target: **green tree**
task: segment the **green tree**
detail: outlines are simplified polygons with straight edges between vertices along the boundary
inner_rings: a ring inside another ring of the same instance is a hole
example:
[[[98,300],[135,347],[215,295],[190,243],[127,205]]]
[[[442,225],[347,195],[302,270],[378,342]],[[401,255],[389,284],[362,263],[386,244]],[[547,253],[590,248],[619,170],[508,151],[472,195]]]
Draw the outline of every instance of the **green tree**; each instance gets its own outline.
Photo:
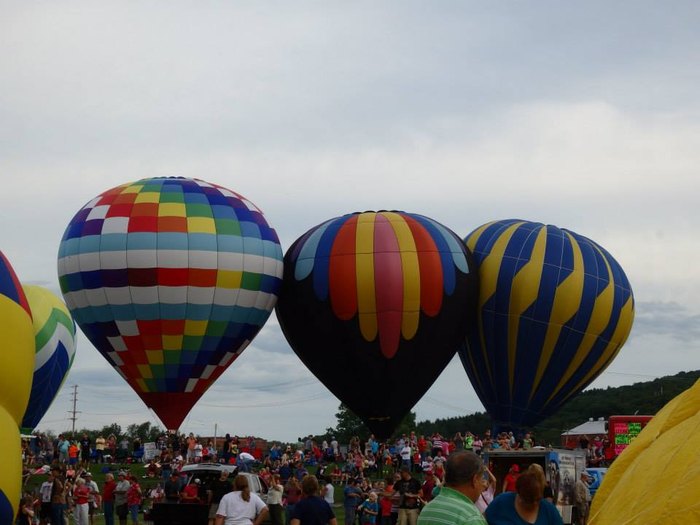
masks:
[[[343,403],[338,406],[338,411],[335,415],[337,422],[335,428],[328,428],[327,433],[334,436],[339,443],[348,443],[353,436],[357,436],[361,439],[366,439],[370,436],[370,431],[358,416],[353,412]]]
[[[372,433],[370,430],[357,415],[348,408],[345,404],[341,403],[336,414],[337,424],[335,428],[328,428],[326,434],[335,436],[339,443],[348,443],[353,436],[359,437],[361,441],[366,440]],[[415,412],[409,412],[399,424],[394,432],[394,435],[408,434],[416,429],[416,416]]]
[[[106,438],[113,434],[118,440],[122,435],[122,430],[120,425],[116,423],[112,423],[111,425],[104,426],[97,434],[102,436]]]
[[[160,435],[165,431],[159,427],[154,425],[152,426],[150,422],[145,422],[140,424],[132,424],[127,427],[126,435],[132,440],[138,437],[142,444],[148,442],[155,442]]]

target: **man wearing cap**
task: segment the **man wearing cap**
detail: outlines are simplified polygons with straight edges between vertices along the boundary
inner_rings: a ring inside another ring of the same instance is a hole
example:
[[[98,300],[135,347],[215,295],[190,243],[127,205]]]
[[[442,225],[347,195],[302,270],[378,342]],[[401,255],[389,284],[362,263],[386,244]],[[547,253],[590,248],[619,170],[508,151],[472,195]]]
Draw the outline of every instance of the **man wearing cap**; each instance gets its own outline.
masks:
[[[409,467],[403,466],[401,469],[400,479],[394,483],[394,493],[399,495],[399,504],[397,525],[416,525],[419,511],[419,500],[421,493],[421,485],[419,481],[412,477]]]
[[[502,490],[502,492],[516,492],[516,483],[519,476],[520,470],[519,465],[514,463],[510,468],[504,479]]]
[[[575,505],[577,513],[578,521],[574,522],[580,525],[584,525],[586,524],[591,497],[590,493],[589,484],[590,477],[585,469],[580,474],[580,479],[576,482],[574,491]]]
[[[445,484],[434,499],[426,505],[418,518],[417,525],[439,525],[447,523],[454,525],[486,525],[485,519],[474,503],[481,494],[485,487],[483,475],[485,471],[482,460],[473,452],[461,450],[451,453],[446,461]]]
[[[175,503],[179,502],[181,486],[179,478],[179,471],[173,470],[168,481],[166,481],[164,485],[164,489],[165,501],[169,503]]]
[[[199,494],[200,479],[192,479],[189,484],[185,486],[180,495],[181,501],[183,503],[200,503]]]
[[[115,508],[117,516],[118,516],[120,525],[126,525],[128,513],[127,494],[130,487],[130,482],[128,481],[126,472],[121,469],[118,473],[118,481],[114,491],[115,501]]]
[[[88,508],[89,524],[94,525],[94,515],[98,506],[99,493],[99,489],[97,483],[93,479],[91,472],[88,471],[84,473],[85,485],[89,489],[88,504]]]

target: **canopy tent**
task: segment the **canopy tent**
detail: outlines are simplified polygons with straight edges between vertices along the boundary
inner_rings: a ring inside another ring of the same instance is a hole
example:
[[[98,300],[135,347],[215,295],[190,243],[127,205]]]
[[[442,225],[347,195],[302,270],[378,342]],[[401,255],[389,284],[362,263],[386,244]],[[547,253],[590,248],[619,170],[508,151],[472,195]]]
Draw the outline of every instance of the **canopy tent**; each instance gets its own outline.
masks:
[[[607,422],[603,417],[596,420],[591,418],[588,421],[561,434],[561,441],[562,445],[568,448],[574,448],[578,447],[578,441],[580,437],[587,436],[590,438],[597,436],[605,436],[607,433]]]

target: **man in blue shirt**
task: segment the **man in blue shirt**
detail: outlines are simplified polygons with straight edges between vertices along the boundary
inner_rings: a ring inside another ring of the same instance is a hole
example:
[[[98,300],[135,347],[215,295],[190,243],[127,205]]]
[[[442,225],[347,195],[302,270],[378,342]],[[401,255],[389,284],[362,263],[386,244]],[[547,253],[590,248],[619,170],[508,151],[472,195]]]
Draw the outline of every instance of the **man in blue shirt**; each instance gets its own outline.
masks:
[[[354,524],[355,520],[356,512],[358,506],[362,500],[362,490],[356,486],[356,480],[352,478],[348,480],[348,484],[344,489],[344,499],[345,523],[348,525]]]

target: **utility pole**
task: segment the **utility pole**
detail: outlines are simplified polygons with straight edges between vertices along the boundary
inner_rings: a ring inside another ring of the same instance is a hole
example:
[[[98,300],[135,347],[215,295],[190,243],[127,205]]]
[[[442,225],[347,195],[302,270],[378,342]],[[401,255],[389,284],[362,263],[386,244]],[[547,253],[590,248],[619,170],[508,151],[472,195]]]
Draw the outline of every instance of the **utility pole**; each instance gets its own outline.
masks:
[[[72,402],[73,406],[72,411],[69,411],[72,417],[68,418],[72,421],[72,434],[75,435],[75,423],[77,418],[76,415],[81,412],[76,410],[77,402],[77,393],[78,385],[74,385],[73,387]]]

